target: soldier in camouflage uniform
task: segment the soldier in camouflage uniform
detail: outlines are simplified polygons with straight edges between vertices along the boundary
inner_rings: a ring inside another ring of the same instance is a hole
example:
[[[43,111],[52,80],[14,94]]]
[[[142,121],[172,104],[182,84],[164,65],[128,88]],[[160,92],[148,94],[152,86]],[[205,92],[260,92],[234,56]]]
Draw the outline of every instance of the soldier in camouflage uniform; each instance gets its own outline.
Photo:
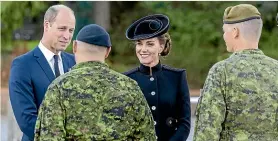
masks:
[[[119,73],[109,69],[108,65],[104,63],[105,58],[107,57],[111,49],[110,37],[106,31],[102,27],[92,24],[81,29],[77,36],[77,40],[74,42],[73,51],[75,54],[77,65],[74,66],[71,71],[57,78],[49,87],[39,111],[39,115],[36,124],[35,139],[41,141],[75,140],[82,141],[89,141],[102,140],[111,141],[134,140],[155,141],[155,131],[154,124],[149,107],[139,87],[135,81]]]
[[[227,46],[227,50],[234,53],[227,59],[216,63],[210,70],[206,79],[197,108],[195,126],[194,141],[278,141],[278,61],[266,56],[258,47],[259,40],[262,28],[262,22],[260,14],[256,7],[248,4],[242,4],[240,5],[228,7],[225,11],[223,25],[224,32],[223,36]]]

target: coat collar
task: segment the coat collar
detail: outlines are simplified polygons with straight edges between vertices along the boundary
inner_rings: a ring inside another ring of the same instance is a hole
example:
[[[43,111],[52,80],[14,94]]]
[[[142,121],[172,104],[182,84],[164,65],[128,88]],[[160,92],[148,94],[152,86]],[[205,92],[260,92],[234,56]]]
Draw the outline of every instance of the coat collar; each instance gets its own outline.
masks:
[[[38,46],[41,51],[49,63],[52,58],[53,60],[53,57],[55,54],[44,46],[42,42],[40,42]],[[60,61],[62,59],[61,56],[61,50],[58,54]]]
[[[36,47],[34,50],[34,56],[44,72],[48,78],[51,83],[55,78],[55,77],[47,60],[40,49],[38,48],[40,47]]]
[[[34,50],[34,56],[41,67],[50,81],[51,82],[55,79],[55,75],[53,73],[53,71],[52,71],[46,58],[42,52],[39,48],[40,47],[36,47]],[[70,59],[66,56],[64,52],[61,52],[61,57],[63,61],[63,65],[64,71],[65,73],[69,71],[69,67],[70,67],[69,61]]]
[[[104,63],[96,61],[89,61],[87,62],[83,62],[79,63],[74,66],[73,66],[72,70],[84,68],[89,68],[95,70],[102,70],[107,69],[110,67],[105,63]]]
[[[259,49],[244,49],[246,50],[239,51],[232,54],[231,56],[243,54],[246,55],[253,54],[257,54],[264,55],[264,53]]]
[[[146,66],[142,64],[140,64],[139,69],[139,71],[145,74],[151,75],[152,77],[153,74],[162,70],[162,66],[160,62],[158,64],[153,67]]]

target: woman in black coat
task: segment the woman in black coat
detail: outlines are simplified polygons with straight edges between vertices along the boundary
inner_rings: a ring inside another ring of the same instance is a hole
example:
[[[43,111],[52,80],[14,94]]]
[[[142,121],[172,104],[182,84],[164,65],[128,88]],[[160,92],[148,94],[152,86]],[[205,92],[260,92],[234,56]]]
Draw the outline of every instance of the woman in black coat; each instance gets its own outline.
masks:
[[[169,27],[169,20],[167,16],[160,14],[155,14],[144,17],[134,22],[126,31],[126,37],[130,40],[135,41],[136,45],[136,54],[140,62],[140,66],[124,73],[124,74],[133,79],[138,83],[142,91],[143,92],[151,110],[155,123],[156,132],[158,141],[185,141],[189,135],[190,129],[190,120],[191,116],[189,91],[186,76],[186,71],[183,69],[172,68],[160,63],[160,56],[167,56],[171,48],[171,41],[170,36],[167,32]]]

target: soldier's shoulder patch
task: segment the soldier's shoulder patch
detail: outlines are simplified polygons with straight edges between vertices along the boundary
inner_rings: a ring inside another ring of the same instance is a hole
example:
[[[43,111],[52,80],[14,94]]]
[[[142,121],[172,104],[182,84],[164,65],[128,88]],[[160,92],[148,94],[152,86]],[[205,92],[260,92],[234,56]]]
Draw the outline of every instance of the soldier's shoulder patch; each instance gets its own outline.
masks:
[[[140,70],[139,69],[137,66],[136,68],[134,68],[128,71],[123,73],[124,75],[128,75],[127,76],[136,72]]]
[[[175,68],[165,65],[162,65],[162,68],[165,70],[176,72],[181,72],[185,71],[185,69]]]

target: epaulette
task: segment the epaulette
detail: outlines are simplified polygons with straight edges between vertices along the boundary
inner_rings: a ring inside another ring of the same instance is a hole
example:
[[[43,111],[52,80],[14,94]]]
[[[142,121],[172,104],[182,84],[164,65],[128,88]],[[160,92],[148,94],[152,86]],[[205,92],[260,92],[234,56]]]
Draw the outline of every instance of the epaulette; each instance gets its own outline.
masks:
[[[184,69],[177,68],[173,68],[171,67],[166,65],[162,65],[162,67],[163,69],[172,71],[177,72],[182,72],[186,70]]]
[[[139,67],[135,67],[137,68],[134,68],[128,71],[123,73],[125,75],[129,75],[139,70]]]

